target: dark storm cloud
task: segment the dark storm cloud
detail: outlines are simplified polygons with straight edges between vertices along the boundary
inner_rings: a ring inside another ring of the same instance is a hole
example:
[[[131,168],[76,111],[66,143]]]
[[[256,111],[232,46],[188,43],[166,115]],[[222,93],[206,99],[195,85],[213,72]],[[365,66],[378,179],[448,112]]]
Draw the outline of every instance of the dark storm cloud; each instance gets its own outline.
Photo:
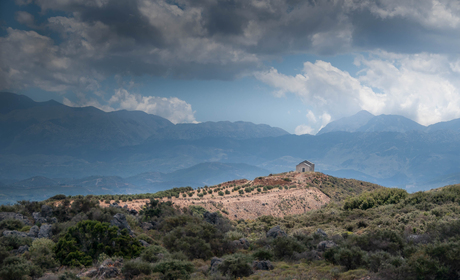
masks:
[[[170,76],[178,78],[221,79],[230,79],[250,73],[261,68],[265,60],[288,54],[301,53],[311,53],[331,55],[353,51],[372,51],[377,49],[400,53],[428,52],[443,53],[458,52],[459,46],[460,7],[458,1],[412,0],[401,1],[385,0],[376,1],[352,0],[297,1],[259,0],[179,0],[175,1],[123,0],[37,0],[32,3],[39,6],[45,16],[49,10],[62,13],[67,16],[49,16],[46,28],[59,34],[60,42],[54,42],[43,34],[43,28],[26,31],[10,29],[7,35],[0,40],[3,49],[0,53],[0,80],[7,80],[4,84],[20,86],[37,86],[50,90],[60,90],[72,87],[97,88],[100,80],[109,75],[141,75]],[[32,27],[33,15],[23,12],[18,14],[17,19]],[[36,54],[46,54],[38,58]]]

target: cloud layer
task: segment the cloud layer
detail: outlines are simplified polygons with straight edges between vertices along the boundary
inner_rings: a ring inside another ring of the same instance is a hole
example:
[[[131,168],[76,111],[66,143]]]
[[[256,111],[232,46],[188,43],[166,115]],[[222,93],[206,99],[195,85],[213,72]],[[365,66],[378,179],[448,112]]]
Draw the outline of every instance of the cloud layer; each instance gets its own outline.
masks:
[[[62,90],[71,87],[86,87],[88,83],[94,83],[108,75],[156,75],[180,78],[220,79],[231,79],[249,74],[263,66],[264,61],[281,55],[300,53],[333,54],[380,49],[398,53],[416,52],[457,53],[460,39],[460,6],[458,1],[439,0],[401,1],[392,0],[372,1],[364,0],[318,1],[238,0],[228,1],[206,0],[197,1],[185,0],[176,1],[156,0],[81,0],[77,1],[57,0],[35,0],[34,4],[39,6],[45,15],[50,11],[65,13],[69,16],[51,16],[39,27],[34,24],[34,15],[20,10],[16,15],[17,21],[35,30],[26,32],[9,28],[8,35],[0,39],[1,77],[9,87],[27,86],[31,84],[47,90]],[[45,35],[53,32],[60,37],[58,43]],[[39,76],[32,79],[23,75],[27,69]],[[47,75],[33,70],[46,70]],[[91,80],[95,72],[99,76]],[[49,31],[43,33],[41,27]],[[16,70],[22,75],[14,75]],[[84,82],[79,77],[86,77]]]
[[[330,120],[364,108],[374,113],[399,113],[425,124],[458,116],[458,91],[460,36],[460,2],[456,0],[335,0],[313,1],[281,0],[178,0],[174,1],[162,0],[16,0],[22,10],[15,13],[15,20],[22,25],[23,29],[6,28],[7,34],[0,38],[0,90],[13,90],[33,88],[62,93],[69,92],[104,97],[103,81],[112,76],[161,76],[176,79],[213,79],[230,80],[254,74],[260,80],[278,89],[277,96],[292,92],[302,99],[311,111],[308,123],[297,131],[315,131]],[[332,55],[350,53],[364,54],[356,59],[362,69],[358,76],[345,72],[326,62],[305,63],[302,72],[295,76],[282,75],[275,69],[267,69],[266,62],[287,55],[301,53]],[[146,97],[134,97],[118,92],[113,96],[105,97],[106,102],[117,100],[129,108],[139,108],[151,112],[161,112],[154,104],[162,104],[162,99]],[[175,122],[194,121],[192,110],[178,101],[167,100],[164,106],[171,108],[184,108],[184,116],[170,116]],[[31,5],[39,6],[41,13],[35,12]],[[101,105],[111,109],[111,103]]]
[[[425,125],[460,117],[460,83],[459,79],[460,69],[460,59],[453,60],[447,55],[422,54],[406,55],[383,52],[377,52],[368,57],[358,56],[354,63],[362,68],[355,77],[335,67],[329,63],[319,60],[314,63],[305,62],[302,72],[294,76],[290,76],[279,73],[274,67],[268,71],[255,73],[255,77],[276,89],[274,93],[277,97],[291,92],[300,97],[310,110],[306,116],[309,125],[299,126],[295,133],[315,133],[331,120],[350,115],[361,110],[366,110],[376,115],[381,114],[396,114],[405,116]]]

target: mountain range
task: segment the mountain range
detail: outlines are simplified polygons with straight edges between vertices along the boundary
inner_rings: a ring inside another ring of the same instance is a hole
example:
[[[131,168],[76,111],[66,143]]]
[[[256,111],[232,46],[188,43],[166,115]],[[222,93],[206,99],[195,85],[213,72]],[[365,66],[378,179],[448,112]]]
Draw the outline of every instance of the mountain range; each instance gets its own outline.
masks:
[[[315,163],[317,171],[341,177],[361,179],[386,186],[398,186],[413,191],[442,186],[445,182],[453,183],[460,175],[460,119],[424,126],[402,116],[394,115],[383,115],[375,116],[364,110],[353,116],[331,122],[316,135],[292,135],[279,128],[245,122],[207,122],[195,124],[174,124],[163,118],[137,111],[122,111],[105,112],[93,107],[74,108],[54,101],[36,102],[27,97],[10,93],[0,93],[0,188],[4,190],[22,180],[33,178],[43,186],[50,185],[44,178],[74,178],[58,180],[55,186],[68,185],[85,187],[77,181],[83,178],[107,178],[115,176],[121,179],[108,184],[103,188],[132,193],[140,190],[150,192],[166,187],[192,185],[196,186],[238,178],[252,179],[257,174],[276,173],[293,170],[296,164],[306,159]]]

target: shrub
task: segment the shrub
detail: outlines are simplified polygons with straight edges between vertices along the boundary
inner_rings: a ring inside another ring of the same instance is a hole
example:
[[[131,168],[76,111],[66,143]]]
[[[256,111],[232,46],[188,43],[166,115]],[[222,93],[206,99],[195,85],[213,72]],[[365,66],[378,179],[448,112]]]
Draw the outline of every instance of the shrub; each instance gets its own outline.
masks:
[[[24,223],[21,221],[14,219],[5,219],[0,222],[0,229],[17,230],[22,229],[20,228],[24,227]]]
[[[275,257],[276,257],[280,259],[286,258],[290,258],[293,256],[294,252],[298,252],[299,253],[305,250],[305,249],[304,245],[294,238],[292,237],[277,237],[273,242],[273,249]]]
[[[31,261],[36,265],[43,268],[48,269],[56,267],[59,265],[55,259],[55,251],[54,253],[55,244],[52,240],[45,238],[40,238],[33,241],[29,251],[31,257]]]
[[[61,264],[73,266],[90,265],[93,259],[103,252],[110,256],[121,256],[129,258],[136,256],[140,253],[142,246],[139,241],[128,235],[126,228],[118,234],[118,228],[106,223],[95,221],[86,220],[78,223],[77,225],[68,229],[66,234],[60,239],[56,247],[56,255]]]
[[[38,277],[42,275],[42,270],[38,267],[33,265],[25,260],[24,258],[16,256],[11,256],[7,258],[3,261],[2,269],[1,267],[0,272],[0,278],[4,280],[18,280],[25,279],[25,276],[32,276]]]
[[[220,191],[218,193],[219,196],[224,196],[224,192]]]
[[[252,259],[248,256],[240,253],[229,255],[224,257],[224,261],[219,265],[218,269],[224,274],[233,277],[246,277],[252,274],[252,269],[249,263]]]
[[[125,277],[126,279],[130,279],[134,277],[135,276],[142,274],[148,275],[152,273],[153,267],[150,263],[145,261],[139,260],[132,260],[125,262],[122,268],[122,273]]]
[[[358,247],[354,246],[350,248],[343,247],[345,248],[335,247],[330,249],[325,252],[324,256],[326,260],[330,261],[335,264],[343,265],[349,270],[358,268],[358,267],[366,265],[366,256],[365,252]]]
[[[32,243],[32,239],[28,237],[22,237],[15,235],[14,236],[10,236],[1,238],[2,245],[8,250],[17,249],[21,246],[26,245],[31,246]]]
[[[161,246],[155,245],[151,245],[144,250],[140,256],[142,260],[147,262],[154,263],[159,261],[169,256],[169,254],[168,250]]]
[[[227,190],[226,189],[225,194],[229,195],[227,194],[230,194],[230,192],[231,191]]]
[[[261,248],[257,250],[251,255],[256,259],[259,260],[273,260],[274,256],[272,252],[269,250],[265,248]]]
[[[244,237],[244,234],[238,231],[229,231],[225,233],[226,240],[227,239],[232,241],[234,240],[238,240]]]
[[[153,272],[158,272],[163,274],[162,278],[167,280],[184,279],[188,279],[190,274],[194,271],[194,264],[188,261],[176,260],[166,260],[160,262],[153,266]]]

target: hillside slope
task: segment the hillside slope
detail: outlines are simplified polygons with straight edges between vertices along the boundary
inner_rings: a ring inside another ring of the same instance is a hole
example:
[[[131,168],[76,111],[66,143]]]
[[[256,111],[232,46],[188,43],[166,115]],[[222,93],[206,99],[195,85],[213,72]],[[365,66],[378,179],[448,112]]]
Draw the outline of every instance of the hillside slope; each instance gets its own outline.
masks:
[[[242,179],[230,181],[196,190],[183,191],[179,194],[172,190],[157,193],[156,196],[164,202],[170,201],[181,208],[192,206],[199,206],[211,212],[219,211],[225,216],[232,220],[247,219],[254,219],[263,216],[283,217],[289,215],[301,214],[319,208],[331,202],[341,202],[347,197],[382,188],[381,186],[357,180],[337,178],[320,173],[310,173],[289,172],[263,177],[258,177],[253,180]],[[121,203],[131,209],[141,210],[149,199],[140,199]],[[110,203],[104,202],[100,206],[107,207]]]

